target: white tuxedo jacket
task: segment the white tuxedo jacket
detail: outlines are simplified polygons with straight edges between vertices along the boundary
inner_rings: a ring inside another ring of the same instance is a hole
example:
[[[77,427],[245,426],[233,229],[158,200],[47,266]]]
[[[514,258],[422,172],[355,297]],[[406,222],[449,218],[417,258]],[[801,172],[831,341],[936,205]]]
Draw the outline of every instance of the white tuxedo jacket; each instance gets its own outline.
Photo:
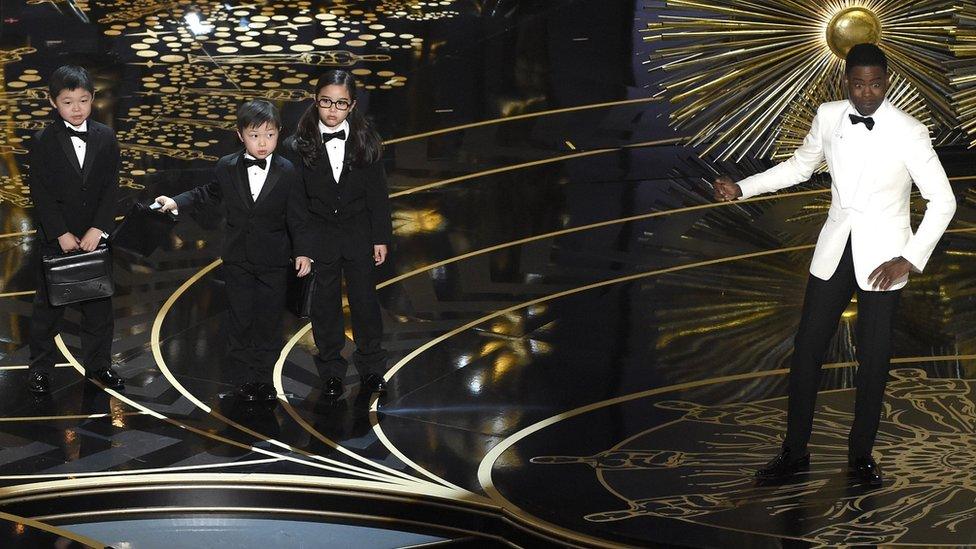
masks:
[[[924,268],[955,212],[956,202],[945,172],[933,148],[926,126],[885,101],[871,117],[876,121],[873,130],[869,132],[864,124],[851,124],[848,114],[859,114],[849,100],[824,103],[818,109],[809,133],[791,158],[767,170],[738,182],[744,198],[775,191],[806,181],[825,159],[831,175],[832,203],[817,242],[810,269],[811,274],[823,280],[829,279],[835,272],[850,235],[857,284],[864,290],[874,290],[867,280],[871,272],[886,261],[901,255],[920,271]],[[910,195],[913,180],[927,202],[924,217],[914,235],[910,223]],[[908,282],[906,277],[892,286],[891,290],[902,288]]]

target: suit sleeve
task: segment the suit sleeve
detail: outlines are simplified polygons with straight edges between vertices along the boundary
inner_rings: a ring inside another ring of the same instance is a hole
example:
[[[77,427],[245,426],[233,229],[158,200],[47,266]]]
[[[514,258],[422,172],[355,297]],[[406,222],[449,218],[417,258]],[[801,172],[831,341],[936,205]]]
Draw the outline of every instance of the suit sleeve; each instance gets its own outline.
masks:
[[[107,153],[107,174],[105,184],[98,199],[98,204],[93,222],[93,226],[105,233],[111,233],[115,225],[115,217],[120,177],[121,164],[120,149],[114,133],[112,133]]]
[[[932,147],[928,129],[920,124],[914,129],[905,154],[905,165],[922,196],[927,202],[925,212],[918,229],[908,241],[901,255],[919,271],[923,270],[936,246],[949,224],[956,210],[956,201],[944,169],[936,153]]]
[[[371,227],[371,237],[374,245],[389,245],[392,240],[392,228],[391,209],[385,171],[381,161],[377,161],[371,166],[366,187],[366,206],[369,212]]]
[[[43,152],[45,146],[39,133],[31,139],[29,147],[29,158],[28,185],[36,216],[45,236],[52,240],[68,232],[67,226],[62,212],[51,191],[52,181]]]
[[[312,257],[312,244],[309,240],[308,229],[308,208],[307,199],[302,178],[291,172],[288,178],[289,192],[286,213],[288,229],[292,244],[293,257]]]
[[[221,170],[225,169],[219,161],[215,168],[214,168],[211,181],[203,185],[197,187],[173,197],[179,210],[190,209],[213,208],[220,204],[223,198],[219,175]]]
[[[744,179],[738,183],[742,193],[742,200],[758,195],[773,192],[807,181],[824,160],[822,131],[823,127],[822,119],[824,115],[822,105],[813,119],[809,132],[801,145],[789,159],[763,172]]]

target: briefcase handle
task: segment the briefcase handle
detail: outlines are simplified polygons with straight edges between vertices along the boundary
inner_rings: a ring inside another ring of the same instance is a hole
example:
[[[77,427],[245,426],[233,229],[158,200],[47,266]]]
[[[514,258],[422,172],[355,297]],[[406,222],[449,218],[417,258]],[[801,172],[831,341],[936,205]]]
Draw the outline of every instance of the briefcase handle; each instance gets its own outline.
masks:
[[[77,249],[65,252],[66,251],[61,251],[55,254],[44,255],[43,258],[45,259],[57,257],[63,257],[94,252],[103,249],[110,249],[108,239],[101,237],[100,241],[96,248],[90,252],[84,250],[79,247]]]

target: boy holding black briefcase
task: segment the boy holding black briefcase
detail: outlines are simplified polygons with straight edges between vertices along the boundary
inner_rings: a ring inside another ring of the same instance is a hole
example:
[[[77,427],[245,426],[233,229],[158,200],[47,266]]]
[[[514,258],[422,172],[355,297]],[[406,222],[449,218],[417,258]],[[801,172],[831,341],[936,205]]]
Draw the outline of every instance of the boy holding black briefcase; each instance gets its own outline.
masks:
[[[50,100],[56,111],[53,121],[32,137],[29,143],[29,186],[37,224],[38,251],[44,256],[46,266],[39,271],[29,334],[30,359],[28,389],[35,394],[50,393],[56,360],[61,356],[53,339],[59,332],[66,305],[76,307],[83,314],[79,329],[82,351],[82,363],[88,376],[113,389],[123,389],[124,381],[111,368],[111,350],[114,322],[110,288],[93,288],[110,296],[72,302],[70,291],[75,290],[93,291],[92,287],[67,286],[67,290],[56,285],[61,283],[57,269],[45,277],[44,269],[56,269],[66,258],[62,254],[89,252],[91,260],[107,263],[105,254],[96,250],[113,227],[119,178],[120,160],[119,145],[111,128],[89,119],[94,92],[92,79],[84,68],[64,65],[54,72],[49,82]],[[49,293],[48,284],[57,289],[58,295]]]

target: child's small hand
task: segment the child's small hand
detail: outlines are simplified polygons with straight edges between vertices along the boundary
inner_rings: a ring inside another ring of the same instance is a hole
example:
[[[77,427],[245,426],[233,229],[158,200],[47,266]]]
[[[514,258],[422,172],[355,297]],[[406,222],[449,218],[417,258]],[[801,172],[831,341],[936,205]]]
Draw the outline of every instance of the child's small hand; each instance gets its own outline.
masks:
[[[160,196],[156,198],[155,202],[161,205],[159,211],[164,212],[175,212],[178,208],[177,203],[171,198],[167,196]]]
[[[374,245],[374,251],[373,256],[375,263],[375,265],[379,266],[385,261],[388,251],[387,245],[379,244],[381,245]]]
[[[297,271],[297,277],[304,277],[308,275],[311,271],[312,265],[312,260],[308,257],[304,256],[300,256],[295,259],[295,267]]]
[[[83,250],[89,252],[95,250],[99,243],[103,235],[103,231],[94,227],[92,227],[86,231],[78,246]]]
[[[61,248],[63,252],[68,252],[73,251],[78,249],[80,242],[78,238],[70,232],[67,232],[62,235],[58,237],[58,241]]]

